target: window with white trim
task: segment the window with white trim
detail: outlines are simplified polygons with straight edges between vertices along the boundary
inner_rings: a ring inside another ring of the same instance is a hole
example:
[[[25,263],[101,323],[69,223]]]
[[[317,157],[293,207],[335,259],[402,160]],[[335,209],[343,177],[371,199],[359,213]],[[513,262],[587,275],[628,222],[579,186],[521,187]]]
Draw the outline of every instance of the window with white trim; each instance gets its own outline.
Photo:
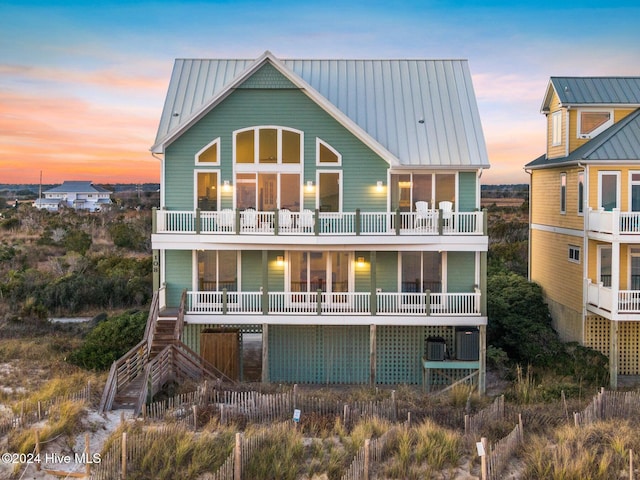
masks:
[[[220,140],[221,139],[217,138],[197,152],[195,156],[195,161],[196,165],[215,165],[219,164],[220,147],[219,149]]]
[[[578,138],[586,139],[593,138],[613,124],[613,112],[610,110],[580,110],[578,113],[578,123],[577,134]]]
[[[578,215],[584,215],[584,171],[578,171],[578,203],[577,207]]]
[[[317,172],[318,178],[317,182],[318,186],[317,191],[317,204],[321,212],[338,212],[342,211],[342,192],[341,171],[323,171],[321,170]]]
[[[263,165],[274,164],[302,164],[302,132],[288,128],[272,126],[264,126],[234,132],[235,164],[259,164]]]
[[[581,248],[579,246],[569,245],[568,250],[568,260],[571,262],[576,263],[580,263],[581,252]]]
[[[341,154],[330,145],[319,138],[316,138],[316,163],[318,166],[327,165],[332,166],[341,165],[342,158]]]
[[[552,146],[557,146],[561,145],[562,141],[561,131],[562,131],[562,111],[557,111],[552,114],[551,122]]]
[[[560,176],[560,213],[566,213],[566,173],[561,173]]]

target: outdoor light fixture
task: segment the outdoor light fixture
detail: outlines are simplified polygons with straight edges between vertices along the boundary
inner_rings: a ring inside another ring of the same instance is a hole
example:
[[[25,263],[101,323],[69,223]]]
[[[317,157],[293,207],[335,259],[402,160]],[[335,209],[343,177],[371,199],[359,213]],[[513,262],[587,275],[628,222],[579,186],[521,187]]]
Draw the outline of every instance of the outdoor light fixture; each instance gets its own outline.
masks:
[[[224,180],[223,185],[223,190],[224,192],[228,192],[231,191],[231,188],[229,180]]]
[[[357,266],[359,267],[363,267],[365,262],[365,260],[363,256],[359,256],[358,258],[357,256]]]
[[[276,257],[276,261],[277,265],[282,266],[284,263],[284,257],[283,255],[279,255]]]
[[[306,183],[306,185],[305,190],[308,192],[313,192],[314,188],[313,182],[312,180],[308,180]]]
[[[381,181],[377,181],[376,188],[378,192],[382,192],[383,190],[383,182]]]

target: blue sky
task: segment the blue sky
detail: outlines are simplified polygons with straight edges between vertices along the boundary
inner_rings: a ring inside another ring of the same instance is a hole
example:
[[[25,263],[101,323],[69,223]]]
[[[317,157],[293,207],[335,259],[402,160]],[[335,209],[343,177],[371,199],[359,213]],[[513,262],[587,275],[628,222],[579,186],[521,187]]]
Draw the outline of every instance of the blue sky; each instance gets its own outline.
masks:
[[[549,76],[640,75],[640,7],[634,2],[549,2],[465,1],[334,2],[182,1],[130,2],[109,1],[90,6],[84,1],[4,1],[0,5],[0,183],[37,183],[41,169],[45,183],[58,183],[65,179],[85,179],[97,182],[159,181],[159,163],[147,151],[153,142],[175,57],[255,58],[268,49],[281,58],[466,58],[469,62],[492,166],[483,176],[484,183],[528,182],[523,165],[544,151],[544,118],[539,111]]]

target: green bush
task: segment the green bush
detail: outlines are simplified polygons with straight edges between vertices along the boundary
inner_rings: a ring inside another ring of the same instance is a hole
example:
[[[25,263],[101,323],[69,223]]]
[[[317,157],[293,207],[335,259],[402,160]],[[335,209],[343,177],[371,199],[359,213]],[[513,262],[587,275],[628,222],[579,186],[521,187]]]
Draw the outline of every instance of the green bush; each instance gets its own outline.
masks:
[[[114,243],[117,247],[140,251],[144,251],[146,244],[144,235],[133,226],[125,223],[113,223],[108,229],[110,235]]]
[[[488,277],[487,285],[487,308],[488,312],[487,343],[505,351],[511,360],[524,364],[547,367],[554,364],[564,348],[557,334],[552,328],[549,310],[543,299],[541,287],[521,276],[511,273],[502,273]]]
[[[89,248],[91,247],[92,241],[91,235],[85,232],[78,230],[71,230],[66,233],[63,241],[65,248],[69,251],[74,251],[84,255]]]
[[[134,311],[112,317],[100,323],[90,331],[81,347],[69,356],[69,362],[87,369],[98,370],[105,370],[110,368],[111,364],[140,342],[144,334],[148,313],[141,311]]]

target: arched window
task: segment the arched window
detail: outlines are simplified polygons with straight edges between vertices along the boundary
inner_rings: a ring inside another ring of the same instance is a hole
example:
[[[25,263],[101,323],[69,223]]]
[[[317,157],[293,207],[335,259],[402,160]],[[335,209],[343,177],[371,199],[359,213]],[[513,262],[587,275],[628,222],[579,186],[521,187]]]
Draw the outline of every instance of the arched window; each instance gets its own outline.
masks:
[[[259,164],[263,165],[274,164],[300,164],[302,160],[302,132],[282,127],[268,126],[263,127],[253,127],[249,129],[234,132],[235,164]]]

